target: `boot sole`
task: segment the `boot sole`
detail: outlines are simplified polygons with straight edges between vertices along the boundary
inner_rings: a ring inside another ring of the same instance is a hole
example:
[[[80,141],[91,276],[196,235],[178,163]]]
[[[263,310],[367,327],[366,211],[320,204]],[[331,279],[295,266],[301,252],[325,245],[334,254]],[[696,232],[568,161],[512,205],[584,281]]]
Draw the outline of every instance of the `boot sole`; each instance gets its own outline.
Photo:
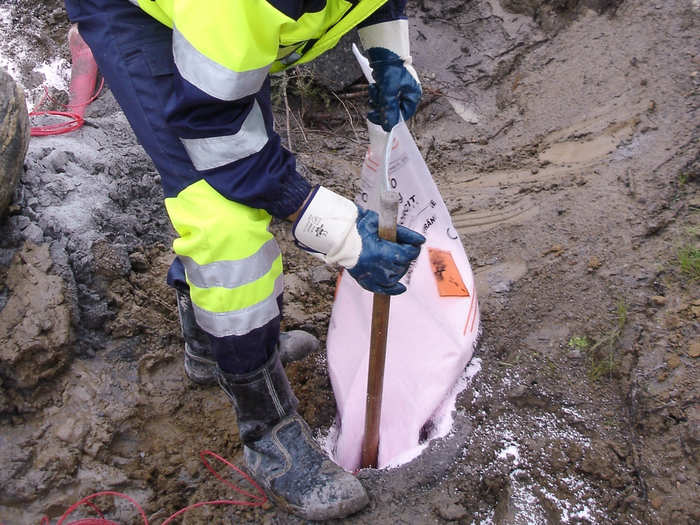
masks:
[[[356,513],[365,508],[369,503],[369,498],[366,493],[353,499],[345,500],[323,508],[314,510],[310,510],[290,504],[285,500],[276,495],[266,486],[264,486],[265,492],[270,500],[274,502],[277,507],[289,513],[311,521],[321,521],[333,519],[341,519]]]

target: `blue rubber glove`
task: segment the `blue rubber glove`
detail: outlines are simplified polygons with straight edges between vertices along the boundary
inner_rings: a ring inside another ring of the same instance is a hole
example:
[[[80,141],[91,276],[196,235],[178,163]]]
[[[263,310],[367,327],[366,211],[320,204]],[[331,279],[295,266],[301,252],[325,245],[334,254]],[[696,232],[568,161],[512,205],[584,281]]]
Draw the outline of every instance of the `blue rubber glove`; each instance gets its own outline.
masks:
[[[313,189],[296,219],[292,228],[292,233],[298,246],[327,263],[340,265],[346,268],[362,287],[372,292],[394,295],[402,293],[406,290],[405,286],[398,282],[408,269],[410,264],[420,254],[420,246],[426,241],[423,236],[403,226],[397,226],[397,243],[381,239],[378,234],[378,215],[374,211],[362,209],[351,201],[320,185]]]
[[[407,271],[411,262],[420,254],[420,247],[426,240],[424,236],[405,227],[397,226],[397,243],[381,239],[378,234],[378,216],[376,212],[359,208],[356,226],[362,242],[362,248],[356,265],[348,269],[348,273],[364,288],[372,292],[390,295],[397,295],[406,291],[406,287],[399,281]]]
[[[373,123],[381,126],[387,133],[400,121],[400,114],[405,121],[414,115],[422,94],[422,89],[415,76],[415,72],[408,69],[405,61],[394,52],[382,47],[373,47],[368,49],[369,60],[375,82],[369,86],[369,103],[372,109],[368,114],[368,119]],[[412,66],[408,65],[412,70]]]

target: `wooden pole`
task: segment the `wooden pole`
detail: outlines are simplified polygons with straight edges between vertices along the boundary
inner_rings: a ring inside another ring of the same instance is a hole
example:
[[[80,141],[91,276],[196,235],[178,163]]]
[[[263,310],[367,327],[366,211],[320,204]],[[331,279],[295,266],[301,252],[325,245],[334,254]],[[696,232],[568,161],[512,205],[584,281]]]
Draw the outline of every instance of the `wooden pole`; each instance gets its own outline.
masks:
[[[370,347],[364,435],[362,446],[361,464],[362,468],[373,468],[377,466],[383,385],[390,304],[390,295],[375,293],[373,299],[372,321]],[[396,241],[396,222],[398,211],[399,198],[398,193],[391,191],[383,191],[380,196],[379,225],[379,236],[384,240]]]

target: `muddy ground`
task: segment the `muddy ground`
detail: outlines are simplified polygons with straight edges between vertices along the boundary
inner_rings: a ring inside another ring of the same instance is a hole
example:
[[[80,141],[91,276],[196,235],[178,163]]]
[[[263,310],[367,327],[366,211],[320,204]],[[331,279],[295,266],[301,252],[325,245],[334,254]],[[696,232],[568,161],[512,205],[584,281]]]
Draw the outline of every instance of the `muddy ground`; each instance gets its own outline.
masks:
[[[369,508],[346,521],[353,523],[699,523],[698,462],[700,435],[698,399],[700,198],[698,194],[698,1],[423,0],[410,3],[415,63],[424,80],[425,97],[411,128],[447,203],[476,273],[483,316],[482,369],[458,399],[454,432],[408,466],[388,471],[360,473],[373,496]],[[38,524],[43,514],[55,518],[80,497],[99,490],[121,490],[139,501],[155,524],[185,504],[233,495],[210,478],[198,459],[199,450],[210,449],[242,463],[232,409],[217,389],[194,386],[185,379],[181,363],[182,345],[173,294],[164,283],[173,235],[161,204],[159,179],[107,88],[89,108],[87,125],[72,134],[31,139],[24,175],[8,216],[0,226],[0,522]],[[289,84],[290,117],[281,100],[276,120],[310,179],[352,196],[367,140],[362,121],[365,96],[356,87],[336,96],[296,76]],[[47,62],[65,75],[67,21],[60,2],[8,1],[0,7],[1,54],[34,105],[49,78],[34,68]],[[286,225],[273,225],[286,256],[287,286],[284,327],[305,329],[325,337],[336,274],[295,249]],[[287,367],[303,415],[322,437],[333,421],[334,403],[322,353]],[[261,509],[201,509],[186,515],[183,522],[299,523],[269,505]],[[106,504],[111,517],[130,524],[135,518],[128,506]]]

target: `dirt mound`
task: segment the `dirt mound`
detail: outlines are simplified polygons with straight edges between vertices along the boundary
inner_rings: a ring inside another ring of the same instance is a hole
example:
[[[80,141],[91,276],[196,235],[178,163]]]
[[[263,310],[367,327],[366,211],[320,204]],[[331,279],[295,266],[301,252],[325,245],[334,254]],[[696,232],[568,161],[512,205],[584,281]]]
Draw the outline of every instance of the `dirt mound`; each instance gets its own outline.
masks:
[[[4,334],[0,340],[1,353],[0,358],[4,371],[12,372],[5,379],[9,387],[28,388],[36,386],[40,381],[53,377],[67,364],[70,344],[74,341],[71,326],[71,306],[67,300],[65,284],[61,278],[47,273],[52,264],[47,245],[37,246],[27,243],[15,256],[7,273],[6,283],[9,299],[0,313],[0,333]]]
[[[5,71],[0,70],[0,217],[4,216],[13,197],[14,191],[22,171],[24,158],[27,149],[29,137],[29,129],[27,112],[23,90],[17,86],[13,79]]]

